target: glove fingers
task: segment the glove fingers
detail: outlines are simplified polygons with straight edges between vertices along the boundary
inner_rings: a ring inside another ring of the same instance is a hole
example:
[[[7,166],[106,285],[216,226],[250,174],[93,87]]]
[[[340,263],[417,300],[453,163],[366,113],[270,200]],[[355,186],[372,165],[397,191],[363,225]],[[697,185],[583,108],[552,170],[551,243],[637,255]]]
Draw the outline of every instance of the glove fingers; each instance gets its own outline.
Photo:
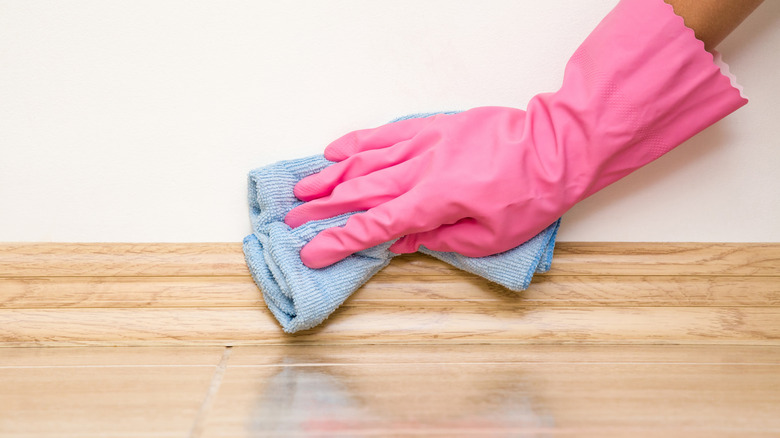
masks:
[[[432,122],[433,117],[402,120],[375,128],[353,131],[341,137],[328,145],[324,152],[325,158],[331,161],[342,161],[356,154],[370,150],[386,148],[400,142],[413,138],[419,131]]]
[[[416,252],[421,245],[433,251],[448,252],[455,252],[470,257],[480,257],[495,254],[495,233],[491,232],[485,225],[472,218],[464,218],[453,224],[446,224],[429,231],[405,236],[390,246],[389,250],[397,254]]]
[[[374,173],[384,169],[390,168],[413,158],[425,148],[417,145],[422,143],[423,139],[405,140],[386,148],[365,151],[350,157],[345,160],[329,166],[317,173],[303,178],[295,185],[293,192],[296,197],[303,201],[310,201],[330,195],[336,187],[348,181]]]
[[[303,247],[300,253],[301,259],[306,266],[315,269],[325,267],[337,262],[354,253],[397,238],[406,234],[418,232],[435,228],[439,223],[439,219],[432,213],[437,209],[431,208],[432,202],[424,202],[417,190],[413,189],[405,194],[362,213],[351,216],[343,227],[333,227],[322,231]]]
[[[420,164],[420,160],[411,160],[401,164],[376,171],[367,175],[348,180],[336,186],[331,193],[327,196],[306,202],[294,208],[286,215],[284,220],[287,225],[293,228],[297,227],[307,222],[332,217],[346,213],[368,210],[398,197],[408,192],[415,184],[418,173],[417,168]]]

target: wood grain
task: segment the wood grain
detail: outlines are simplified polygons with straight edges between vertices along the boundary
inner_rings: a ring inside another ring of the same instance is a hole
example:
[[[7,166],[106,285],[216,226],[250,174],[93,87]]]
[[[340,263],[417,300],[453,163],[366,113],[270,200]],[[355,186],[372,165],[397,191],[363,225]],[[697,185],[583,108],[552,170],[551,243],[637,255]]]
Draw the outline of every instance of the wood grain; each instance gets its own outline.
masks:
[[[203,397],[207,393],[214,370],[214,366],[121,366],[83,367],[0,368],[0,430],[4,437],[109,437],[148,436],[187,436],[199,412]]]
[[[605,242],[563,242],[555,246],[554,274],[599,275],[725,275],[780,276],[780,243],[669,243]]]
[[[44,276],[159,276],[248,275],[240,244],[236,243],[34,243],[0,243],[0,277]],[[552,269],[547,275],[727,275],[780,276],[780,244],[772,243],[631,243],[617,242],[599,243],[577,242],[562,242],[557,244]],[[384,277],[464,274],[455,268],[431,257],[420,254],[397,256],[390,265],[377,275],[380,280]]]
[[[419,281],[407,278],[385,279],[373,279],[356,292],[344,305],[351,306],[399,305],[417,303],[421,306],[469,306],[473,303],[485,302],[534,306],[581,306],[585,307],[606,306],[772,306],[780,304],[780,277],[720,276],[595,276],[557,275],[536,277],[528,289],[521,292],[515,292],[481,278],[464,278],[460,276]]]
[[[537,436],[560,434],[575,436],[595,434],[603,430],[623,430],[626,436],[637,436],[629,433],[660,428],[673,436],[686,436],[690,433],[714,433],[726,431],[734,435],[753,436],[754,432],[780,431],[780,419],[764,406],[779,406],[780,379],[775,365],[584,364],[397,364],[392,362],[370,366],[255,368],[229,368],[213,411],[208,417],[205,436],[253,436],[269,431],[292,434],[307,430],[318,430],[336,436],[343,434],[395,436],[400,434],[437,435],[465,434],[483,436],[499,433],[509,435],[532,432]]]
[[[77,307],[94,308],[141,308],[164,307],[214,307],[237,306],[254,307],[263,306],[262,295],[250,277],[248,275],[239,277],[220,276],[188,277],[39,277],[13,278],[0,278],[0,309],[49,308]]]
[[[224,351],[224,347],[212,346],[207,347],[191,346],[170,347],[153,346],[149,347],[118,348],[112,347],[91,348],[85,347],[53,348],[15,348],[11,347],[0,349],[0,368],[46,368],[85,367],[96,368],[101,367],[124,366],[146,367],[153,366],[203,366],[212,368],[218,364]]]
[[[417,254],[397,257],[386,269],[377,274],[320,327],[294,336],[284,335],[262,301],[261,294],[247,273],[240,244],[0,244],[0,346],[74,345],[228,345],[251,344],[391,342],[468,342],[669,344],[674,342],[775,345],[780,339],[777,320],[780,285],[777,262],[780,249],[778,244],[747,244],[561,243],[556,251],[555,265],[550,274],[537,276],[528,291],[516,293],[427,256]]]
[[[205,276],[248,275],[240,243],[6,243],[0,245],[0,277],[37,276],[44,277],[67,276]]]
[[[339,366],[344,365],[368,366],[384,363],[414,364],[483,363],[518,363],[551,364],[579,363],[586,364],[634,363],[647,364],[701,364],[724,365],[733,364],[780,365],[780,346],[720,345],[662,345],[632,344],[618,345],[483,343],[366,344],[266,345],[239,346],[232,348],[229,365],[233,367]]]
[[[780,244],[665,243],[560,243],[550,273],[536,276],[529,290],[516,293],[421,254],[399,256],[354,295],[321,326],[295,335],[285,335],[265,305],[246,268],[239,244],[31,244],[0,244],[0,418],[0,435],[17,437],[162,436],[207,437],[417,435],[622,437],[627,436],[780,436],[780,266]]]
[[[780,278],[735,276],[590,276],[538,276],[530,288],[522,292],[515,292],[481,278],[443,276],[416,281],[407,277],[397,278],[373,279],[356,292],[344,305],[351,306],[401,305],[415,303],[421,306],[469,306],[474,303],[489,302],[538,306],[772,306],[780,304]],[[249,276],[233,277],[54,277],[0,278],[0,309],[79,308],[162,308],[185,307],[263,307],[262,294]]]
[[[6,436],[22,437],[133,436],[203,436],[207,437],[416,435],[477,436],[657,436],[774,436],[780,431],[776,409],[780,404],[780,346],[646,345],[394,344],[363,344],[355,345],[326,344],[234,347],[218,385],[206,375],[216,368],[222,348],[179,347],[121,348],[7,348],[0,361],[0,428]],[[207,392],[215,395],[209,409],[197,409]],[[193,425],[204,426],[197,435]]]
[[[318,328],[285,336],[266,308],[214,308],[146,309],[142,312],[132,309],[17,309],[0,311],[0,343],[6,346],[101,345],[230,345],[308,343],[429,343],[488,342],[537,343],[713,344],[780,345],[780,308],[774,307],[601,307],[543,308],[506,305],[490,306],[420,308],[414,305],[406,307],[377,307],[369,308],[347,307],[340,309]]]
[[[780,419],[772,408],[780,404],[780,366],[777,347],[761,362],[748,360],[759,348],[710,346],[505,346],[491,345],[419,346],[398,345],[330,346],[313,349],[309,346],[238,347],[234,352],[213,408],[206,419],[204,437],[268,436],[289,434],[372,435],[569,436],[641,436],[661,430],[669,436],[751,436],[780,431]]]

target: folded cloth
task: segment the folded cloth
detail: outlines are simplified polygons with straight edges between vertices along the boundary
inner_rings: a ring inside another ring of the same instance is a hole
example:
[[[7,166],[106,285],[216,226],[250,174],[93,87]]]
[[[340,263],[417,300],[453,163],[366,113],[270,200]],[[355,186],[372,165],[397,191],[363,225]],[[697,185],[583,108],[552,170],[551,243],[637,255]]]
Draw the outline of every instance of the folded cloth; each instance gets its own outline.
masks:
[[[284,223],[284,217],[290,210],[303,203],[293,195],[293,188],[298,181],[333,164],[321,154],[299,159],[282,161],[251,171],[248,176],[250,215],[253,232],[243,240],[243,248],[248,267],[255,282],[262,291],[266,304],[286,332],[291,333],[314,327],[322,322],[355,291],[386,265],[397,255],[387,250],[394,240],[356,253],[328,267],[317,269],[307,268],[300,259],[300,249],[322,230],[331,227],[344,225],[348,217],[358,212],[349,213],[322,220],[312,221],[293,229]],[[490,256],[474,258],[451,252],[436,252],[420,246],[419,251],[437,258],[458,268],[481,276],[515,291],[523,290],[528,287],[534,273],[547,271],[550,267],[556,235],[560,219],[530,240],[510,250]],[[434,114],[416,114],[397,119],[392,122],[414,117],[425,117]]]

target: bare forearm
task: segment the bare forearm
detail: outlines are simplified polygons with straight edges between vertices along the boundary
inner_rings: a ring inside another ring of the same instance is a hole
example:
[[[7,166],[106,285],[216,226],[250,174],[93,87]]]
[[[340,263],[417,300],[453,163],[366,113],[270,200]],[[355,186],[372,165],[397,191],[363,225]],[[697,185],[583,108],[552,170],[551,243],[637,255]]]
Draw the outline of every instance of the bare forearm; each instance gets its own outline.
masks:
[[[698,39],[703,41],[707,50],[712,50],[722,41],[749,15],[761,4],[764,0],[664,0],[673,7],[674,11],[683,18],[686,25],[693,29]]]

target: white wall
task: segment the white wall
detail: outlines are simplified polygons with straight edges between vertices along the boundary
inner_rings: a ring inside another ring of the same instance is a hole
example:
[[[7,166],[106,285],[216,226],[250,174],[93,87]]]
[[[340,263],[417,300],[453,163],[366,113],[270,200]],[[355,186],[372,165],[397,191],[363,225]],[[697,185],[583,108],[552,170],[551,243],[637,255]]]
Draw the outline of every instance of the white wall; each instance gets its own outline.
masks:
[[[524,107],[533,94],[558,89],[567,58],[616,0],[499,1],[467,0],[190,1],[137,1],[91,0],[69,2],[0,0],[0,241],[237,241],[250,232],[246,203],[246,172],[274,161],[320,153],[329,141],[351,130],[374,126],[406,113],[499,105]],[[663,158],[578,205],[565,216],[561,240],[698,241],[780,241],[780,121],[778,117],[780,57],[780,1],[769,0],[719,48],[751,100],[748,105]]]

